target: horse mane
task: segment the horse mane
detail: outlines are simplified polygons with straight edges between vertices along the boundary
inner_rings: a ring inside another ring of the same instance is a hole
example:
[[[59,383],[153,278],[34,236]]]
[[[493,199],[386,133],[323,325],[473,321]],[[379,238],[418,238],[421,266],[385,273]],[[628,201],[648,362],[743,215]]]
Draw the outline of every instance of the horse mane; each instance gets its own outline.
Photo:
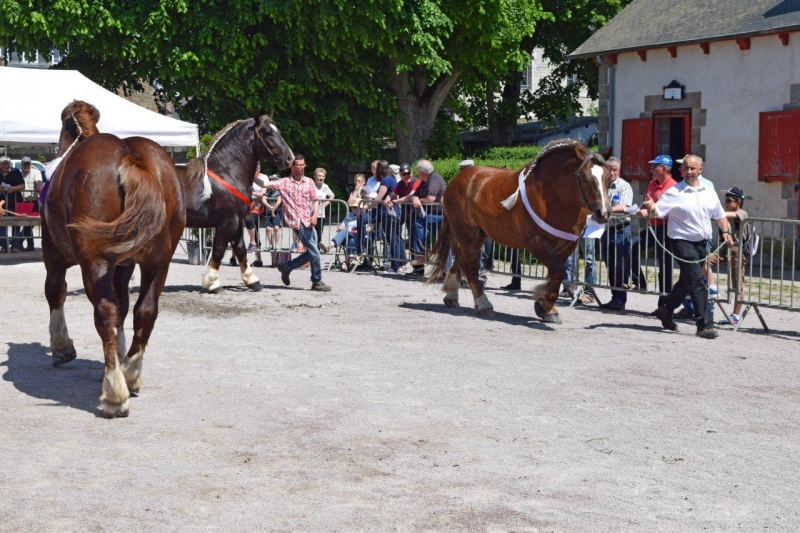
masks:
[[[236,143],[228,142],[218,147],[216,146],[223,136],[230,135],[232,140],[234,135],[238,136],[240,134],[237,127],[253,119],[245,119],[231,122],[216,133],[209,143],[207,149],[198,157],[188,162],[186,166],[186,176],[189,181],[195,181],[204,179],[206,170],[205,164],[210,152],[214,154],[214,159],[223,167],[227,166],[230,158],[234,155],[232,152]]]
[[[580,141],[569,138],[564,138],[552,141],[546,145],[544,149],[539,153],[533,162],[533,168],[542,160],[553,152],[566,148],[573,148],[577,145],[582,144]]]

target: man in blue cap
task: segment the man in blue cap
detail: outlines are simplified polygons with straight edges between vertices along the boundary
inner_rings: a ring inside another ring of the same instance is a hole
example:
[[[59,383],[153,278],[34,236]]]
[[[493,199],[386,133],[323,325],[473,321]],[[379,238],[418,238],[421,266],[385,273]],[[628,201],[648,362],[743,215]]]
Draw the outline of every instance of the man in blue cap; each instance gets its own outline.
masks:
[[[656,247],[656,258],[659,270],[658,275],[659,292],[668,293],[672,291],[673,281],[672,282],[673,268],[672,259],[667,251],[670,247],[671,240],[667,233],[667,226],[664,219],[651,218],[649,224],[659,241],[663,246],[656,244],[656,240],[649,233],[648,228],[644,228],[632,241],[631,256],[631,277],[634,284],[640,289],[646,290],[647,286],[646,277],[640,268],[640,251]],[[656,203],[664,192],[676,185],[676,181],[672,178],[671,171],[673,160],[669,155],[660,155],[650,162],[652,179],[646,188],[645,202]],[[643,210],[639,212],[641,216],[649,216],[647,210]],[[659,306],[663,304],[664,298],[662,295],[659,299]]]

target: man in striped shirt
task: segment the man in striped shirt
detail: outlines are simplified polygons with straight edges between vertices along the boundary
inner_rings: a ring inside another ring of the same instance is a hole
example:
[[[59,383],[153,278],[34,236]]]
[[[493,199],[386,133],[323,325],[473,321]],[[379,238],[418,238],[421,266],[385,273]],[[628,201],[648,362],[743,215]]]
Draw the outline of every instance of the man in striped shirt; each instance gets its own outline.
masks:
[[[288,286],[290,282],[290,271],[308,262],[310,263],[312,290],[326,292],[331,290],[330,286],[323,283],[321,279],[321,261],[315,228],[317,222],[319,205],[317,201],[317,192],[313,181],[304,175],[305,165],[304,155],[295,154],[295,158],[291,165],[291,176],[261,184],[266,188],[280,191],[282,199],[285,224],[292,229],[297,237],[305,247],[305,251],[287,263],[279,263],[277,268],[280,272],[283,283]]]
[[[620,176],[621,160],[612,156],[607,162],[611,169],[611,179],[608,189],[608,196],[611,201],[613,217],[609,221],[607,234],[601,237],[601,246],[604,259],[607,264],[610,286],[619,287],[628,282],[630,270],[630,252],[631,240],[630,217],[624,215],[626,209],[633,203],[633,194],[631,186]],[[614,311],[621,311],[625,309],[627,298],[627,292],[620,290],[612,290],[612,299],[600,307]]]

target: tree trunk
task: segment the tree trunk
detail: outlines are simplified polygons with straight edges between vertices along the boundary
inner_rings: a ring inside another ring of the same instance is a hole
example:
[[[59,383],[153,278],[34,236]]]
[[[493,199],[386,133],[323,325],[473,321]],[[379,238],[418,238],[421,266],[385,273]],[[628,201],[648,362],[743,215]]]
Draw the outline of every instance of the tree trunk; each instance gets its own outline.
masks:
[[[433,132],[438,112],[459,75],[458,71],[441,76],[429,83],[426,69],[421,66],[414,67],[411,72],[396,72],[396,63],[390,62],[389,78],[391,86],[397,98],[399,113],[395,120],[395,131],[399,163],[412,163],[425,155],[425,143]]]
[[[519,114],[520,89],[523,78],[523,72],[514,72],[507,76],[503,85],[499,102],[495,102],[493,92],[487,91],[487,107],[490,111],[489,116],[489,129],[492,146],[508,146],[512,144]]]

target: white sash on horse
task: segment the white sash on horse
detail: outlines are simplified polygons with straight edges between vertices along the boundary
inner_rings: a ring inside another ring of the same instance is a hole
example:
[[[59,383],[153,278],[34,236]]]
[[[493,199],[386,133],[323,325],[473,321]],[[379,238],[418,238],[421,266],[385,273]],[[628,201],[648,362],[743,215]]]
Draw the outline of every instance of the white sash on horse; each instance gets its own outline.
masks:
[[[571,233],[564,232],[553,227],[548,224],[540,217],[533,210],[526,195],[525,182],[527,175],[524,170],[520,172],[518,188],[514,193],[501,203],[505,209],[510,211],[516,203],[519,196],[521,193],[523,202],[529,214],[538,225],[547,232],[557,237],[574,242],[578,240],[579,237]]]

